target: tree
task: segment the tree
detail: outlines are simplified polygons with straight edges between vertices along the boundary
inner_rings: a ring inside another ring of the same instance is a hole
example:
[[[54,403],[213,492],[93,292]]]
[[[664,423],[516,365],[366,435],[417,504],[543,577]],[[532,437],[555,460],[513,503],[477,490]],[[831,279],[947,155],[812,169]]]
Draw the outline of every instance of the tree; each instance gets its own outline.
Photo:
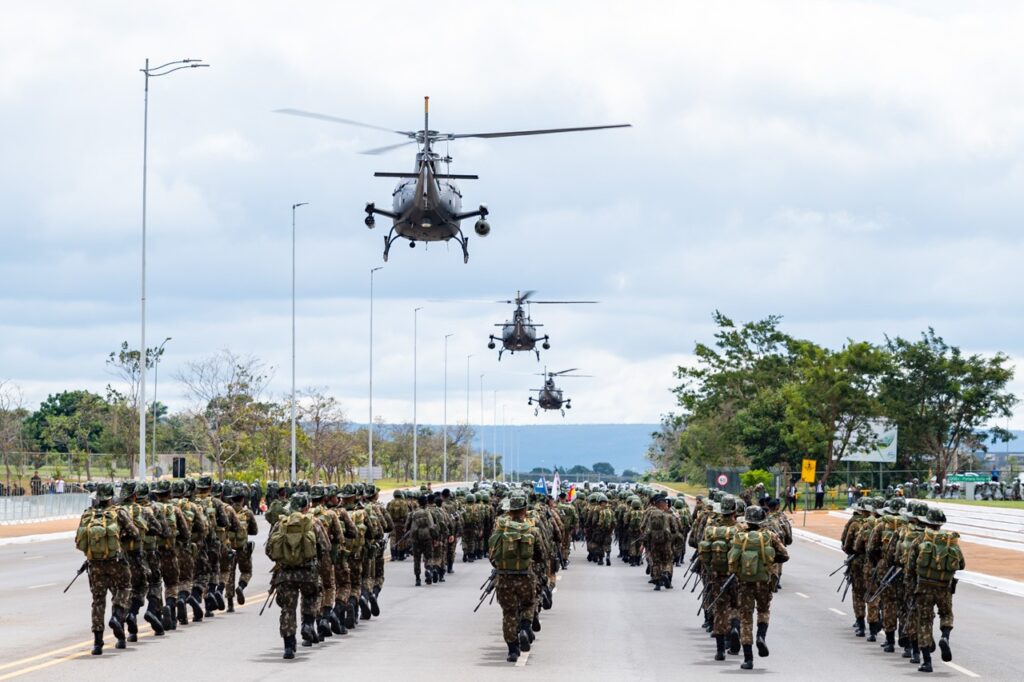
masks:
[[[592,473],[590,469],[585,466],[577,464],[568,470],[568,474],[575,475],[581,475],[588,474]]]
[[[532,474],[549,474],[554,473],[550,469],[543,467],[535,467],[529,472]]]
[[[615,469],[609,462],[599,462],[592,465],[593,473],[610,476],[615,476]]]
[[[8,381],[0,380],[0,459],[4,465],[7,490],[11,490],[12,466],[14,467],[16,478],[20,480],[24,474],[24,423],[28,414],[23,405],[23,398],[20,388],[16,385]]]
[[[38,437],[45,448],[69,455],[67,459],[70,469],[80,475],[83,467],[87,478],[91,478],[91,465],[89,454],[98,451],[97,447],[104,429],[106,404],[100,396],[86,391],[68,391],[50,397],[30,419],[37,419]]]
[[[622,473],[622,478],[632,479],[637,479],[640,475],[639,473],[630,469],[625,469]]]
[[[142,355],[137,349],[131,349],[127,341],[123,341],[119,349],[109,353],[106,363],[108,370],[123,381],[123,388],[119,390],[107,385],[108,402],[112,408],[110,413],[112,433],[107,442],[117,447],[116,451],[124,455],[129,467],[130,475],[135,476],[136,459],[131,455],[138,452],[139,444],[139,428],[138,415],[140,400],[145,400],[145,396],[140,396],[143,366]],[[152,368],[165,349],[155,347],[146,349],[145,366],[146,371]]]
[[[1006,389],[1014,374],[1009,358],[1000,352],[988,358],[978,354],[965,356],[959,348],[949,345],[930,328],[916,342],[898,338],[887,340],[887,347],[893,359],[882,381],[882,401],[888,414],[899,426],[898,448],[902,453],[923,452],[933,457],[937,482],[941,484],[950,470],[955,468],[956,458],[964,451],[986,449],[986,439],[1004,443],[1014,437],[1008,430],[993,424],[995,420],[1010,417],[1017,398]]]

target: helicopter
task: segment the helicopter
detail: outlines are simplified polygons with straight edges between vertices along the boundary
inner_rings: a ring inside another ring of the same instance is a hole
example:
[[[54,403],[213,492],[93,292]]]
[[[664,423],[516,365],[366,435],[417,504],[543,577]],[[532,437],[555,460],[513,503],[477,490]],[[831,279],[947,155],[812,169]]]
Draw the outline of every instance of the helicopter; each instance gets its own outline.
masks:
[[[501,338],[490,335],[489,339],[488,348],[492,350],[496,348],[496,341],[501,341],[502,347],[497,354],[500,362],[503,351],[507,351],[513,354],[517,351],[534,351],[539,363],[540,359],[540,352],[537,348],[537,342],[542,341],[541,347],[545,350],[550,349],[549,335],[537,336],[537,328],[544,325],[533,323],[530,314],[524,310],[524,303],[533,304],[593,304],[597,301],[545,301],[529,300],[535,291],[529,290],[522,293],[518,292],[514,300],[498,301],[496,303],[515,304],[516,308],[513,312],[513,319],[502,324],[494,324],[502,329]]]
[[[423,242],[456,240],[463,249],[464,263],[468,263],[468,237],[463,235],[460,225],[462,220],[478,217],[473,229],[481,238],[490,234],[490,226],[486,219],[490,211],[482,203],[476,210],[462,211],[462,194],[454,180],[478,180],[478,175],[450,173],[451,156],[438,154],[433,148],[434,143],[465,138],[499,138],[630,127],[626,124],[467,134],[442,133],[429,128],[429,97],[424,97],[424,116],[423,129],[418,131],[395,130],[342,118],[296,109],[279,109],[275,112],[385,131],[408,137],[409,141],[363,151],[364,154],[378,155],[414,143],[419,145],[413,172],[375,172],[374,176],[400,179],[392,194],[392,211],[379,208],[372,202],[366,203],[364,224],[372,230],[375,226],[375,215],[389,218],[394,222],[390,231],[384,238],[385,244],[383,258],[386,263],[391,246],[399,237],[407,239],[413,248],[419,240]]]
[[[531,396],[527,402],[532,407],[536,401],[535,416],[539,415],[539,410],[560,410],[563,417],[565,416],[565,409],[571,409],[571,399],[563,399],[563,391],[555,386],[554,377],[573,378],[583,378],[591,375],[574,375],[570,373],[578,370],[576,368],[555,372],[547,372],[545,367],[545,372],[539,376],[545,377],[543,389],[531,389],[535,392],[539,392],[539,396],[535,398]]]

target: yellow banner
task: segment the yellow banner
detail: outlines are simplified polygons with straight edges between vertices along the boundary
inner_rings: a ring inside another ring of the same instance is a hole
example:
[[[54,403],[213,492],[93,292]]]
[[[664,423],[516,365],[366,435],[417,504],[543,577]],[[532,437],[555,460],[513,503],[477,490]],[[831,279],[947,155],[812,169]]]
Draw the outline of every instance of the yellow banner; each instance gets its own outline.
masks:
[[[812,485],[815,481],[816,471],[816,460],[803,459],[802,462],[802,471],[801,480]]]

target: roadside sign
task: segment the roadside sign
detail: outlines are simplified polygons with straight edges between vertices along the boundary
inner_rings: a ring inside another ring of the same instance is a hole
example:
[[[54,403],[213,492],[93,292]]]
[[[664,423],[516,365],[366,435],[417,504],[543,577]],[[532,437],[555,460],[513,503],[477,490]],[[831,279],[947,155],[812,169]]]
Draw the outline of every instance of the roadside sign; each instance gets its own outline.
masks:
[[[801,480],[807,483],[815,483],[816,467],[816,460],[803,459],[802,462],[802,471]]]
[[[729,481],[727,474],[721,473],[716,479],[719,486],[727,486]]]

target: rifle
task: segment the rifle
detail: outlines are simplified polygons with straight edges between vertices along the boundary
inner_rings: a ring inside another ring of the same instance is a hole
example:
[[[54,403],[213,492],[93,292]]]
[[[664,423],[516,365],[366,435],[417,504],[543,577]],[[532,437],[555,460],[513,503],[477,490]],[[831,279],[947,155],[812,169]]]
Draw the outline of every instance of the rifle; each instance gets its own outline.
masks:
[[[487,598],[489,594],[495,590],[496,585],[497,569],[492,569],[491,574],[481,587],[483,593],[477,605],[473,611],[475,613]]]
[[[890,568],[883,578],[880,585],[871,597],[866,600],[866,603],[870,603],[875,601],[880,596],[883,591],[893,583],[902,571],[902,567],[894,567],[896,566]]]
[[[720,599],[730,586],[735,579],[735,574],[730,574],[729,576],[723,584],[719,592],[715,598],[710,604],[704,605],[703,602],[701,606],[696,613],[699,614],[701,610],[710,610],[714,605]]]
[[[844,602],[847,593],[849,589],[852,584],[852,578],[851,580],[847,574],[846,579],[846,587],[843,592],[841,602]]]
[[[699,554],[698,552],[694,552],[684,573],[684,578],[688,574],[692,572],[695,564],[695,560],[696,560]]]
[[[68,590],[82,573],[88,571],[88,560],[85,560],[81,566],[77,571],[74,577],[68,585],[64,588],[63,592],[66,593]]]
[[[832,577],[841,570],[848,568],[852,561],[860,555],[854,554],[850,554],[847,558],[842,565],[830,573],[828,577]]]
[[[269,592],[266,600],[264,604],[259,613],[259,616],[263,616],[262,615],[276,591],[276,586],[273,586]]]

